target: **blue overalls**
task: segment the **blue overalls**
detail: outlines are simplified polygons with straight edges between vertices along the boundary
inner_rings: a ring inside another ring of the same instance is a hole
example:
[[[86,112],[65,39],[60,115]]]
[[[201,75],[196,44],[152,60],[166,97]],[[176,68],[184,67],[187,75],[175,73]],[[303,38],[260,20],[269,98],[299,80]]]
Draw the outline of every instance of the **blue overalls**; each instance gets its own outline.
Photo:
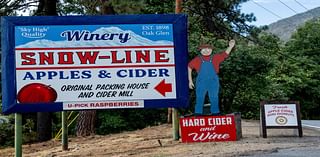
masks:
[[[195,114],[203,115],[203,107],[206,94],[208,92],[209,99],[211,104],[210,110],[212,115],[213,114],[217,114],[220,112],[218,102],[219,104],[218,92],[219,94],[219,79],[217,74],[212,63],[212,59],[213,55],[211,55],[209,61],[205,61],[201,55],[200,56],[202,62],[200,66],[200,68],[196,81],[196,97]]]

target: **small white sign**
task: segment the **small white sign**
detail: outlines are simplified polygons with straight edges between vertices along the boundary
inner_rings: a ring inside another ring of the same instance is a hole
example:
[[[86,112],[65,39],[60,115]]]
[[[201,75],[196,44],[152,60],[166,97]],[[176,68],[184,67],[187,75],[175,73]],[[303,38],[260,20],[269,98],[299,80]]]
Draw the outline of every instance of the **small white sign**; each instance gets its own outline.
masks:
[[[129,108],[144,108],[144,102],[143,100],[139,100],[137,101],[107,101],[85,102],[69,102],[63,103],[63,110],[78,110],[95,109],[110,109]]]
[[[265,112],[266,126],[298,126],[298,122],[296,105],[294,104],[265,104],[264,106]]]

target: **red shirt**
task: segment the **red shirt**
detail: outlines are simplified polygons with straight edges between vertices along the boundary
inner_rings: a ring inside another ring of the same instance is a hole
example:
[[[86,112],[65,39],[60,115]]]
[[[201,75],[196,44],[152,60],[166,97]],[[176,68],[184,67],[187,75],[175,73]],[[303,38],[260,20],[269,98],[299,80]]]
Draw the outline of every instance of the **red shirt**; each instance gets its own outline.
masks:
[[[221,52],[221,53],[214,54],[212,58],[212,63],[217,74],[218,72],[219,74],[219,67],[220,63],[224,61],[228,56],[229,55],[225,52]],[[200,57],[198,56],[194,58],[189,62],[188,66],[192,69],[194,69],[198,72],[199,72],[202,61]],[[205,61],[209,61],[210,57],[210,55],[208,56],[202,56],[202,57]]]

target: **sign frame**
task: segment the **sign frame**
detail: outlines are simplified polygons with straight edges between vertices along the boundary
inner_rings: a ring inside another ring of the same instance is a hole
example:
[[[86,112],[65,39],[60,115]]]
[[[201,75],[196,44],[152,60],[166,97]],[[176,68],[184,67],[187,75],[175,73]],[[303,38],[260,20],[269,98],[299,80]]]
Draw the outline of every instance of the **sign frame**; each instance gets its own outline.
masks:
[[[299,138],[300,137],[304,136],[303,135],[301,120],[300,107],[299,101],[261,101],[260,104],[260,118],[261,128],[260,126],[262,136],[263,138],[267,138],[267,129],[298,129]],[[280,106],[287,105],[295,105],[295,113],[293,113],[296,117],[296,123],[297,124],[288,126],[284,125],[273,125],[267,124],[266,114],[266,110],[265,109],[266,105]]]
[[[59,26],[80,25],[100,25],[133,24],[172,24],[175,65],[176,95],[176,99],[152,99],[144,100],[144,108],[161,108],[172,107],[176,108],[181,107],[188,107],[189,93],[187,82],[187,64],[188,60],[187,35],[187,16],[183,14],[167,14],[163,15],[155,14],[150,14],[148,15],[124,15],[84,16],[49,16],[17,17],[2,17],[1,23],[2,27],[2,105],[2,110],[3,114],[34,112],[54,112],[63,110],[63,102],[56,102],[48,104],[41,103],[37,104],[21,104],[17,102],[16,80],[15,53],[15,26],[38,26],[55,25]]]

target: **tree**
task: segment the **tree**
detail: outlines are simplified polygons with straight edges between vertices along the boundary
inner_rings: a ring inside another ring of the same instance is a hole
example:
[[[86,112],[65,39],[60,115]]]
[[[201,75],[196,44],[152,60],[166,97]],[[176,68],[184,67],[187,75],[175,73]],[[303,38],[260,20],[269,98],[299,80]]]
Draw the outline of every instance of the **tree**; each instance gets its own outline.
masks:
[[[79,112],[79,116],[77,120],[76,129],[76,135],[79,136],[86,136],[93,135],[95,134],[96,118],[97,120],[96,112],[97,114],[96,110],[92,110],[88,111],[81,111]]]
[[[39,0],[38,8],[37,9],[34,15],[40,16],[41,15],[57,16],[58,15],[57,12],[57,6],[58,0]]]
[[[251,14],[247,14],[241,13],[240,6],[241,3],[248,1],[249,0],[194,0],[192,1],[186,1],[184,4],[184,9],[193,20],[194,21],[192,24],[200,25],[203,30],[201,31],[207,31],[211,33],[216,37],[222,39],[227,39],[232,38],[238,34],[251,34],[255,33],[256,27],[246,24],[249,22],[255,21],[255,17]]]
[[[105,0],[94,1],[74,0],[68,0],[64,3],[66,3],[65,7],[62,7],[62,10],[63,14],[68,13],[66,12],[85,14],[94,14],[92,15],[101,14],[115,14],[115,11],[111,1]],[[96,110],[92,110],[88,111],[81,111],[79,112],[79,116],[77,120],[76,131],[76,135],[79,136],[88,136],[94,134],[95,134],[96,127],[95,129],[96,124],[97,114]],[[83,5],[78,5],[81,4]]]
[[[175,5],[175,1],[173,0],[145,0],[144,3],[144,5],[141,11],[142,13],[149,14],[161,14],[174,13]]]
[[[63,4],[59,7],[60,9],[60,13],[64,15],[74,14],[87,15],[93,15],[114,14],[134,14],[141,13],[141,12],[145,5],[143,0],[131,1],[133,0],[94,0],[90,1],[84,0],[65,0]]]
[[[314,119],[319,118],[320,112],[319,108],[320,106],[320,55],[319,51],[320,43],[320,20],[314,20],[308,22],[303,26],[298,29],[296,33],[292,36],[291,40],[286,44],[285,55],[282,59],[287,64],[285,69],[284,67],[285,72],[279,77],[277,81],[284,84],[285,88],[288,92],[288,98],[292,100],[299,100],[301,105],[302,114],[304,118],[309,119]]]
[[[44,112],[38,112],[37,115],[37,137],[38,141],[46,141],[51,139],[52,133],[52,113]],[[58,0],[40,0],[38,6],[37,11],[36,9],[35,15],[39,15],[37,16],[43,15],[47,15],[56,16],[57,14],[57,8],[56,8]]]
[[[273,55],[278,52],[277,44],[279,43],[274,43],[269,46],[265,47],[258,45],[248,45],[248,43],[238,40],[238,45],[236,50],[226,61],[222,63],[221,67],[220,78],[221,87],[220,100],[221,107],[225,113],[228,113],[237,111],[242,113],[243,117],[250,118],[259,118],[259,102],[265,99],[269,99],[273,89],[269,86],[270,82],[267,77],[271,71],[275,66],[275,62],[276,56]],[[259,39],[265,43],[269,43],[272,38]]]
[[[25,11],[31,6],[35,6],[36,4],[36,2],[31,0],[13,0],[15,1],[9,0],[0,0],[0,16],[7,16],[14,15],[19,11]]]

